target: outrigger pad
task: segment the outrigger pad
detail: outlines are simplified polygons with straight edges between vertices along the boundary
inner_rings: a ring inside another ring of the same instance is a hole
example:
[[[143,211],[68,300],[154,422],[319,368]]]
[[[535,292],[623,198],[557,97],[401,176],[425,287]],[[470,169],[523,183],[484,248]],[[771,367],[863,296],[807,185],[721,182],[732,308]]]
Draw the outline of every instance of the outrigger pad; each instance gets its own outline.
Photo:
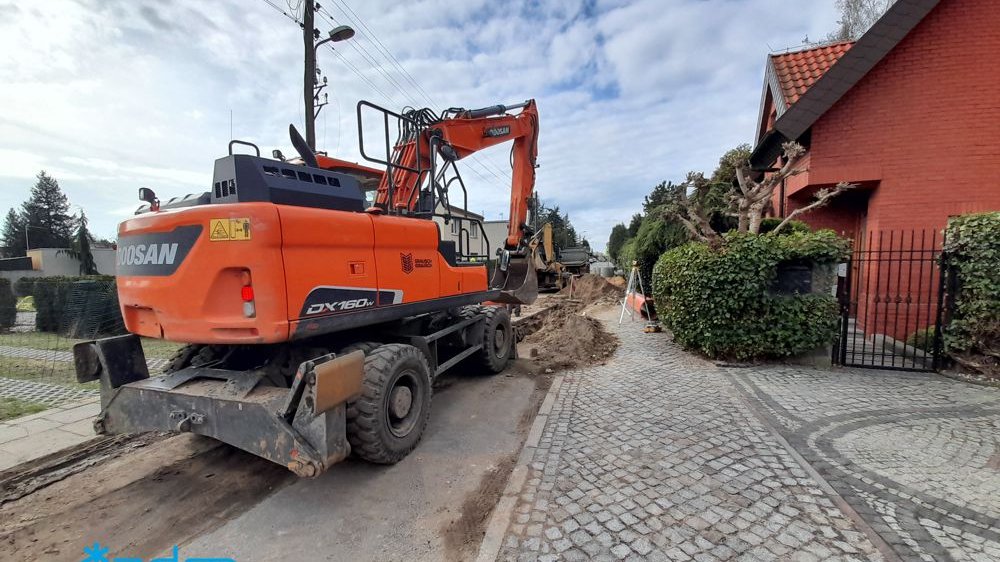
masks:
[[[108,379],[108,385],[112,390],[126,384],[149,378],[149,373],[139,337],[132,334],[108,338],[76,344],[73,349],[77,380],[82,383],[97,380],[104,374]]]

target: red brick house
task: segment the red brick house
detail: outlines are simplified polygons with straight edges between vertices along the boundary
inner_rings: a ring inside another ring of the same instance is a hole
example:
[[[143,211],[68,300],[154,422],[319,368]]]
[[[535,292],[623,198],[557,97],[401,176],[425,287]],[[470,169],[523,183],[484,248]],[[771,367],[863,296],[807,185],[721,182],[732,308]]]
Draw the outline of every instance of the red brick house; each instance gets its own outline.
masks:
[[[777,217],[809,202],[816,189],[846,180],[861,185],[857,192],[834,200],[828,207],[802,217],[816,227],[830,227],[849,235],[864,231],[923,228],[942,229],[948,216],[1000,209],[1000,5],[994,0],[900,0],[856,43],[840,43],[769,57],[752,162],[759,169],[773,166],[785,139],[797,140],[809,150],[802,164],[809,172],[789,179],[783,193],[777,193],[772,208]]]
[[[837,43],[768,57],[751,165],[761,171],[778,165],[782,142],[794,139],[808,149],[801,165],[809,171],[788,179],[772,200],[771,215],[782,216],[810,202],[817,189],[845,180],[860,186],[836,198],[826,207],[801,216],[810,226],[831,228],[864,244],[877,239],[876,232],[907,238],[913,230],[941,233],[949,216],[1000,209],[1000,5],[994,0],[898,0],[868,32],[853,43]],[[911,326],[878,331],[901,338]],[[884,299],[880,299],[883,315],[890,316]],[[870,324],[871,319],[860,313],[859,321]],[[867,291],[877,296],[881,289],[874,287]]]

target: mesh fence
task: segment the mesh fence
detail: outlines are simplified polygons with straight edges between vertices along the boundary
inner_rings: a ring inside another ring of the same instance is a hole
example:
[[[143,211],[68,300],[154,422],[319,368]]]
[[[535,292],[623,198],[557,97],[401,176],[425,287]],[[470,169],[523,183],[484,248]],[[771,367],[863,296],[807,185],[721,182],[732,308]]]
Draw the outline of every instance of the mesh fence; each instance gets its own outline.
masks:
[[[98,383],[76,383],[72,349],[77,342],[126,333],[118,302],[114,277],[53,277],[23,278],[10,287],[0,286],[0,293],[13,290],[16,315],[6,315],[14,321],[6,322],[0,334],[0,398],[11,398],[49,405],[98,393]],[[159,340],[144,340],[143,345],[151,372],[159,371],[179,345]],[[0,294],[0,304],[7,301]]]

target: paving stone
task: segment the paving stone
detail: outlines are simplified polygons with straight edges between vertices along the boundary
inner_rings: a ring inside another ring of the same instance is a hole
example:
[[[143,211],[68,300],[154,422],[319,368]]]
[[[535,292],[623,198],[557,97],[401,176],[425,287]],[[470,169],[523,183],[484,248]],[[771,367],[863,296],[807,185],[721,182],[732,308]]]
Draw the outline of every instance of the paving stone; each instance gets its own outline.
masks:
[[[993,458],[1000,448],[1000,390],[964,385],[940,377],[846,369],[818,370],[788,365],[758,365],[744,369],[724,369],[684,352],[665,336],[642,334],[635,326],[604,323],[622,342],[616,355],[606,364],[565,372],[539,440],[549,448],[536,450],[532,462],[538,478],[526,480],[521,492],[550,507],[529,512],[541,515],[542,535],[563,559],[598,558],[690,560],[881,560],[881,555],[865,534],[785,448],[785,441],[810,463],[860,515],[887,537],[902,559],[989,560],[1000,547],[989,538],[1000,533],[1000,473]],[[517,559],[520,553],[516,544],[505,540],[500,559]],[[525,529],[511,525],[508,534],[525,538]],[[932,526],[941,517],[950,524]]]

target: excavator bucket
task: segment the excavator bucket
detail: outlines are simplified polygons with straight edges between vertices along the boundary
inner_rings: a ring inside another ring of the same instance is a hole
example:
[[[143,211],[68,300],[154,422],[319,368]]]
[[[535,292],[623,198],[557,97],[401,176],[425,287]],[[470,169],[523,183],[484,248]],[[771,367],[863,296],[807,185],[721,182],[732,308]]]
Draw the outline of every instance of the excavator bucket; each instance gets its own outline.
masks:
[[[531,305],[538,297],[538,281],[536,267],[536,248],[532,246],[523,254],[504,253],[500,259],[492,277],[490,285],[491,289],[499,289],[501,294],[492,301],[502,304]]]

